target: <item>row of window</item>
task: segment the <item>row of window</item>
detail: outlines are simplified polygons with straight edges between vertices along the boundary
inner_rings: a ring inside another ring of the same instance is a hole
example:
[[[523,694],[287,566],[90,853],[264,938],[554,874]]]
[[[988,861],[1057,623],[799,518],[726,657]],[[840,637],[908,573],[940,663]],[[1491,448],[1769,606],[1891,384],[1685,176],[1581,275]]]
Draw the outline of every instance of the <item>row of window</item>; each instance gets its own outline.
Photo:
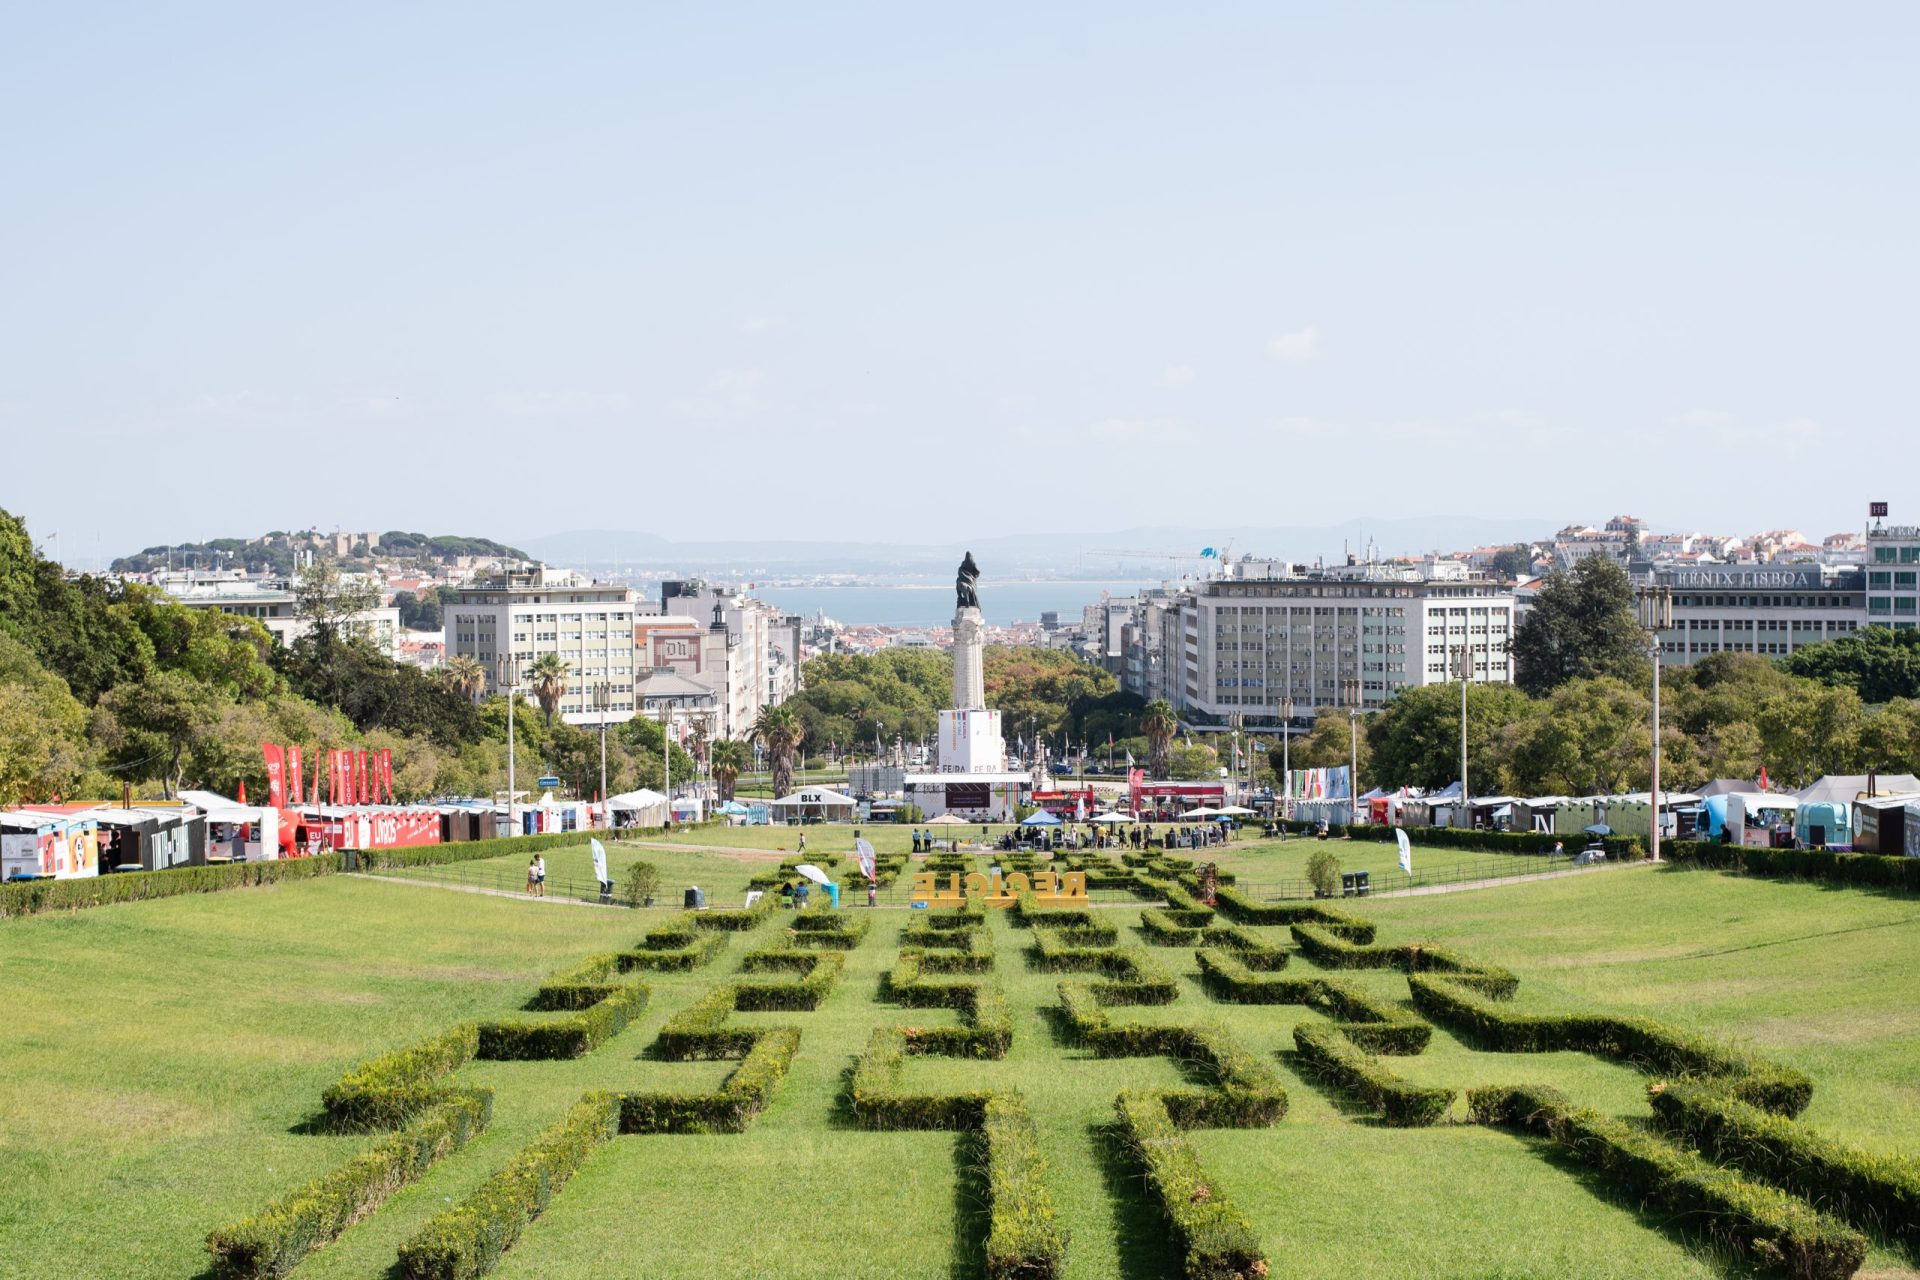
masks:
[[[1910,615],[1920,611],[1917,607],[1920,603],[1915,597],[1885,597],[1875,596],[1869,597],[1868,610],[1870,615],[1878,615],[1893,614]]]
[[[1869,574],[1869,587],[1877,589],[1914,589],[1916,585],[1916,573],[1912,571],[1874,571]]]
[[[1874,551],[1874,563],[1920,563],[1920,546],[1904,546],[1896,548],[1889,546],[1875,546]]]

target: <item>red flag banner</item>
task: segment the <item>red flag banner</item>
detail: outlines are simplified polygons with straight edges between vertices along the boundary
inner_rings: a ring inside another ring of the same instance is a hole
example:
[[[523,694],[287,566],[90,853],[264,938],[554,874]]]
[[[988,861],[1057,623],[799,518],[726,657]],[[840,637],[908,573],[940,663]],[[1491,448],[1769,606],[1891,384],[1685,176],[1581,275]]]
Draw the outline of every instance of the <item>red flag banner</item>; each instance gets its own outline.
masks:
[[[352,773],[350,789],[353,799],[355,805],[365,804],[367,795],[366,762],[366,755],[364,751],[355,751],[352,756]]]
[[[287,762],[288,776],[291,792],[291,803],[296,806],[304,804],[302,765],[302,755],[300,747],[296,745],[287,748]]]
[[[285,807],[286,801],[285,757],[282,747],[277,744],[262,744],[268,784],[268,805],[277,808]]]
[[[330,793],[333,805],[346,805],[352,803],[349,791],[350,770],[348,765],[349,753],[343,749],[333,751],[333,781]]]
[[[383,749],[379,752],[380,770],[380,775],[384,790],[386,803],[390,804],[394,803],[394,794],[392,780],[392,758],[390,749]]]

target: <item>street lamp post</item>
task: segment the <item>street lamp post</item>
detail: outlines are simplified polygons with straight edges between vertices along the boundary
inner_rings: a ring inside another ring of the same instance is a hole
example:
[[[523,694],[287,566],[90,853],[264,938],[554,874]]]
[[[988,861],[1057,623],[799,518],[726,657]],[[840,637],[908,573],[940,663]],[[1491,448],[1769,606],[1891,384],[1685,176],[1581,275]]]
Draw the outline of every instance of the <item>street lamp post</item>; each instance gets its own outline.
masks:
[[[1461,807],[1463,812],[1467,810],[1470,792],[1468,785],[1468,733],[1467,726],[1468,688],[1472,675],[1472,648],[1464,639],[1458,650],[1458,657],[1461,680],[1461,717],[1460,762]]]
[[[509,654],[500,656],[498,660],[498,674],[500,683],[504,686],[507,698],[508,770],[507,807],[509,838],[520,834],[515,820],[514,803],[516,792],[516,768],[514,711],[519,673],[519,659]]]
[[[1358,679],[1350,678],[1343,681],[1343,692],[1349,709],[1350,729],[1350,772],[1348,782],[1350,797],[1350,817],[1349,826],[1357,825],[1359,819],[1357,775],[1357,721],[1360,713],[1361,683]]]
[[[1660,862],[1662,816],[1660,770],[1662,752],[1660,739],[1661,727],[1661,660],[1663,633],[1672,627],[1672,588],[1662,586],[1646,588],[1641,592],[1639,602],[1640,623],[1646,634],[1652,671],[1652,729],[1650,795],[1651,804],[1650,855],[1652,861]]]
[[[1295,715],[1296,707],[1295,699],[1290,693],[1282,700],[1281,707],[1282,722],[1281,729],[1283,748],[1283,767],[1282,814],[1283,820],[1291,820],[1291,781],[1290,758],[1291,725]]]
[[[607,800],[607,756],[606,752],[608,721],[612,698],[611,682],[602,680],[594,686],[594,704],[599,713],[600,743],[600,802],[604,806]]]

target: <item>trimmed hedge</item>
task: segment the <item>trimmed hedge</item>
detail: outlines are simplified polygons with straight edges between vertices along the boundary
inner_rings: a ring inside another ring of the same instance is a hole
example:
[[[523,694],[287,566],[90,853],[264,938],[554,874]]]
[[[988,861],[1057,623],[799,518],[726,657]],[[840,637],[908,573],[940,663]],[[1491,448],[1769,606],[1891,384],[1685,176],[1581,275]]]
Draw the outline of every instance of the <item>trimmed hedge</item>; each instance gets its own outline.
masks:
[[[1175,1123],[1161,1096],[1148,1091],[1125,1091],[1115,1099],[1120,1131],[1145,1173],[1146,1183],[1179,1243],[1186,1280],[1255,1280],[1267,1271],[1259,1241],[1245,1215],[1214,1190],[1195,1153]]]
[[[182,895],[214,892],[309,879],[342,871],[343,857],[337,853],[287,860],[181,867],[151,872],[123,872],[66,880],[37,880],[0,884],[0,920],[58,910],[75,910]]]
[[[696,927],[705,930],[742,932],[754,929],[771,916],[778,902],[776,897],[764,895],[752,908],[728,909],[704,909],[691,912]]]
[[[1555,844],[1569,839],[1563,833],[1511,832],[1435,827],[1407,827],[1409,839],[1420,847],[1454,849],[1463,851],[1531,855],[1552,853]],[[1396,827],[1383,824],[1361,824],[1350,826],[1334,825],[1329,828],[1330,837],[1377,843],[1389,843],[1396,840]],[[1615,861],[1643,860],[1648,856],[1645,839],[1635,836],[1609,836],[1600,841],[1609,859]],[[1299,834],[1312,834],[1317,828],[1303,822],[1289,822],[1289,830]]]
[[[795,918],[787,933],[795,946],[837,950],[853,950],[868,936],[872,921],[871,916],[818,915],[809,913]]]
[[[1920,859],[1867,853],[1844,853],[1820,850],[1755,848],[1696,841],[1662,841],[1662,857],[1671,863],[1725,870],[1754,876],[1795,878],[1831,883],[1920,891]]]
[[[675,1061],[740,1057],[751,1051],[759,1034],[759,1029],[741,1026],[727,1027],[726,1022],[735,1009],[737,992],[734,985],[729,983],[712,988],[698,1000],[670,1018],[662,1027],[655,1047],[662,1057]]]
[[[400,1274],[408,1280],[473,1280],[491,1269],[598,1146],[618,1132],[621,1104],[614,1094],[599,1092],[585,1095],[562,1121],[545,1131],[463,1201],[434,1215],[399,1251]]]
[[[1650,1018],[1604,1014],[1520,1014],[1486,1000],[1458,980],[1415,974],[1408,978],[1415,1006],[1428,1018],[1462,1031],[1482,1044],[1502,1052],[1582,1051],[1627,1062],[1644,1071],[1714,1078],[1722,1088],[1745,1102],[1788,1116],[1798,1115],[1810,1101],[1813,1082],[1802,1072],[1714,1042],[1690,1032]]]
[[[1392,1003],[1335,980],[1318,977],[1271,977],[1251,970],[1237,953],[1221,950],[1196,951],[1203,986],[1217,999],[1242,1004],[1300,1004],[1320,1010],[1334,1020],[1333,1027],[1360,1048],[1372,1053],[1406,1056],[1423,1052],[1430,1042],[1432,1027]]]
[[[987,1280],[1045,1280],[1058,1274],[1066,1256],[1067,1234],[1056,1217],[1045,1183],[1046,1162],[1042,1154],[1034,1122],[1020,1095],[997,1091],[986,1096],[981,1126],[988,1157],[989,1228],[985,1248]]]
[[[1178,998],[1178,985],[1175,979],[1141,952],[1116,948],[1094,948],[1073,946],[1057,939],[1056,931],[1042,930],[1035,933],[1032,954],[1034,967],[1047,972],[1099,973],[1104,979],[1094,984],[1101,999],[1109,1004],[1169,1004]]]
[[[656,1133],[737,1133],[746,1130],[753,1117],[766,1107],[788,1071],[800,1043],[800,1030],[790,1027],[750,1030],[755,1039],[742,1061],[715,1092],[698,1094],[660,1093],[624,1093],[619,1095],[619,1132],[623,1134]]]
[[[1686,1217],[1740,1255],[1804,1280],[1846,1280],[1864,1263],[1869,1243],[1860,1233],[1788,1193],[1755,1182],[1627,1124],[1572,1105],[1565,1096],[1552,1089],[1490,1087],[1469,1091],[1470,1114],[1480,1123],[1519,1128],[1547,1136],[1574,1157],[1610,1175],[1640,1199]]]
[[[616,994],[623,984],[615,980],[621,967],[619,955],[604,954],[590,957],[574,968],[548,978],[538,989],[526,1007],[532,1011],[573,1011],[591,1008]]]
[[[1444,1118],[1456,1094],[1453,1089],[1425,1087],[1411,1084],[1381,1066],[1377,1059],[1357,1048],[1347,1037],[1334,1027],[1305,1024],[1294,1027],[1296,1050],[1312,1072],[1341,1091],[1369,1105],[1389,1126],[1412,1127],[1432,1125]]]
[[[1469,960],[1458,953],[1442,947],[1411,944],[1359,946],[1348,942],[1318,926],[1297,922],[1290,930],[1303,955],[1328,968],[1392,968],[1407,972],[1443,972],[1495,999],[1507,999],[1517,990],[1518,978],[1510,970]]]
[[[1075,1038],[1103,1058],[1166,1056],[1204,1075],[1211,1087],[1205,1091],[1171,1090],[1159,1094],[1176,1121],[1188,1127],[1264,1127],[1278,1121],[1287,1111],[1288,1098],[1278,1078],[1260,1059],[1243,1048],[1223,1026],[1203,1024],[1198,1026],[1112,1022],[1091,984],[1063,980],[1059,987],[1063,1012]]]
[[[1713,1087],[1678,1082],[1653,1084],[1648,1093],[1657,1118],[1669,1130],[1695,1145],[1709,1158],[1730,1165],[1847,1218],[1857,1226],[1913,1239],[1920,1236],[1920,1162],[1906,1155],[1871,1153],[1834,1141],[1802,1125],[1726,1095]]]
[[[331,1128],[341,1132],[366,1132],[398,1128],[442,1101],[449,1090],[435,1082],[477,1056],[478,1024],[463,1023],[416,1043],[355,1065],[323,1092],[322,1100]]]
[[[583,1056],[620,1031],[645,1009],[650,995],[649,988],[639,983],[628,983],[617,988],[601,1002],[563,1017],[541,1022],[511,1021],[483,1023],[478,1026],[478,1058],[490,1060],[564,1059]]]
[[[911,1052],[989,1059],[1005,1058],[1012,1041],[1012,1019],[1009,1005],[997,985],[975,982],[927,982],[922,980],[923,962],[919,956],[903,954],[886,979],[887,996],[908,1008],[949,1008],[958,1011],[965,1022],[961,1027],[904,1027]]]
[[[421,1177],[438,1160],[462,1147],[488,1124],[491,1111],[491,1090],[450,1093],[407,1126],[347,1163],[290,1193],[240,1222],[211,1232],[207,1238],[215,1275],[224,1278],[283,1277],[312,1252],[328,1244],[351,1225],[374,1211],[399,1189]]]
[[[800,963],[791,966],[791,971],[802,973],[798,980],[779,981],[740,979],[731,984],[734,997],[732,1008],[744,1011],[808,1011],[816,1009],[838,982],[844,971],[845,955],[835,952],[762,952],[748,957],[742,966],[751,969],[760,965],[789,968],[788,960]]]
[[[727,946],[729,934],[723,932],[700,934],[684,946],[674,949],[653,949],[648,946],[650,939],[643,939],[643,949],[621,953],[617,956],[621,972],[637,970],[662,971],[688,971],[705,965]]]
[[[1308,902],[1259,903],[1236,888],[1223,885],[1216,891],[1216,908],[1229,918],[1239,923],[1253,925],[1290,925],[1302,922],[1318,924],[1327,932],[1361,944],[1371,944],[1376,933],[1372,923],[1334,908]]]
[[[850,1105],[859,1124],[870,1129],[979,1131],[985,1143],[990,1226],[986,1243],[986,1273],[990,1280],[1044,1280],[1057,1275],[1065,1257],[1066,1235],[1058,1223],[1044,1180],[1045,1164],[1029,1112],[1017,1091],[994,1091],[931,1095],[904,1095],[898,1087],[908,1054],[942,1052],[928,1041],[917,1041],[907,1028],[875,1028],[850,1080]]]

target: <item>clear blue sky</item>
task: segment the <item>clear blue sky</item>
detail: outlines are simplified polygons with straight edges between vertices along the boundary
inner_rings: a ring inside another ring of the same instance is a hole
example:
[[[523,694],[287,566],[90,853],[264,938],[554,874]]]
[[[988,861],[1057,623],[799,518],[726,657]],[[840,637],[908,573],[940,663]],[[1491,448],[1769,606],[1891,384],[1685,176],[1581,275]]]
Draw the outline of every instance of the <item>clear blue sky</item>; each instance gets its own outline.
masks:
[[[1459,512],[1596,520],[1626,509],[1667,528],[1858,527],[1869,496],[1920,520],[1914,481],[1919,8],[1898,4],[831,5],[86,5],[13,5],[0,46],[0,497],[76,563],[155,542],[313,525],[525,536],[598,525],[682,536],[899,536],[1185,523],[1224,501],[1275,524]]]

